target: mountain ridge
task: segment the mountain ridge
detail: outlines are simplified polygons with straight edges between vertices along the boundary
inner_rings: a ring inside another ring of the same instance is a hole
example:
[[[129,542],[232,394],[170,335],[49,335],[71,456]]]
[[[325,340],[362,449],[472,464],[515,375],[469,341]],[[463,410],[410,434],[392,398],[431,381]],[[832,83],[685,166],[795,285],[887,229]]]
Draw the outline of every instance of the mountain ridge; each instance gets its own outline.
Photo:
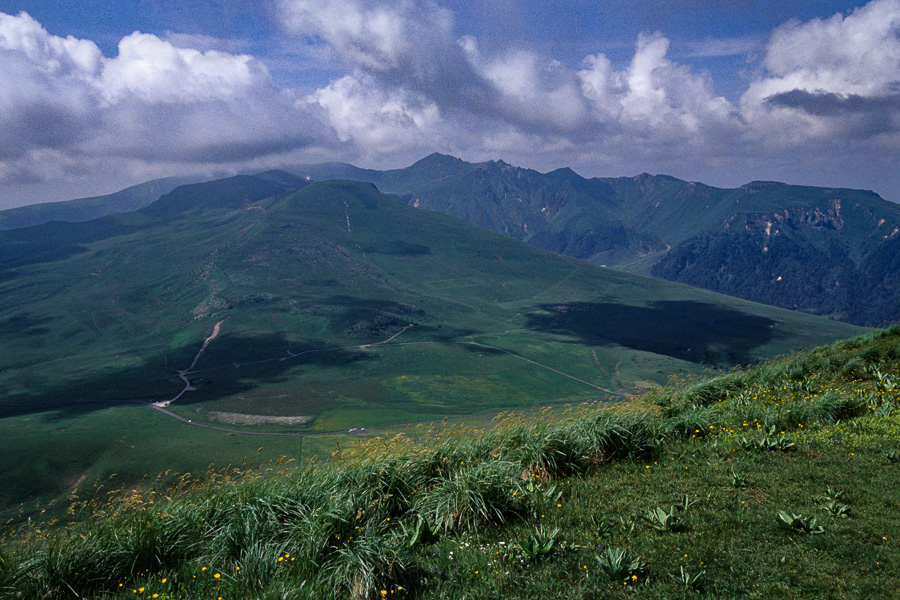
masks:
[[[631,177],[585,178],[566,166],[546,173],[513,166],[499,159],[473,164],[447,154],[433,153],[404,168],[379,171],[336,162],[288,168],[290,184],[283,173],[271,181],[270,194],[316,180],[341,179],[372,182],[378,189],[411,206],[449,214],[540,248],[604,266],[680,282],[739,297],[858,324],[876,326],[900,320],[900,284],[889,271],[892,236],[900,234],[900,207],[883,199],[872,191],[793,185],[780,182],[752,181],[737,188],[718,188],[669,176],[644,173]],[[781,236],[777,263],[764,240],[772,236]],[[797,279],[790,285],[782,284],[786,277]],[[189,194],[176,188],[167,194]],[[203,200],[185,198],[186,205]],[[827,272],[830,281],[818,280]]]
[[[91,220],[112,214],[137,210],[155,201],[161,196],[180,186],[199,182],[203,178],[189,177],[168,177],[148,181],[105,195],[54,202],[47,202],[0,210],[0,230],[16,229],[38,225],[49,221],[80,222]]]
[[[435,152],[405,169],[357,174],[409,205],[450,214],[544,249],[622,270],[647,274],[761,302],[864,325],[883,325],[900,319],[899,284],[883,269],[890,239],[900,233],[900,207],[867,190],[792,185],[780,182],[753,181],[736,188],[718,188],[665,175],[640,174],[632,177],[585,178],[564,167],[545,174],[495,161],[471,163]],[[757,238],[781,235],[789,239],[776,264]],[[785,277],[799,278],[793,286],[781,285]],[[754,232],[755,245],[740,231]],[[779,286],[757,284],[761,281],[776,280]],[[818,281],[826,271],[832,281]],[[828,292],[842,286],[840,295]]]

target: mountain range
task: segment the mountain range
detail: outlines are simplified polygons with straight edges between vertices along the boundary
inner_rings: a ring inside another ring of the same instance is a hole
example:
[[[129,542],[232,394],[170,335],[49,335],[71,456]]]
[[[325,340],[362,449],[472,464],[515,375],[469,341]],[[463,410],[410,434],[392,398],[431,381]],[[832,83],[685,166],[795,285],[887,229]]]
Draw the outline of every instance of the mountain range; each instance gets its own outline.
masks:
[[[316,179],[348,178],[368,181],[412,206],[450,214],[541,248],[613,268],[650,275],[764,303],[862,325],[876,326],[900,320],[900,207],[868,191],[797,186],[774,182],[753,182],[736,189],[723,189],[661,175],[587,179],[566,168],[544,174],[495,161],[473,164],[445,155],[433,154],[407,168],[388,171],[363,170],[344,164],[307,165],[295,170]]]
[[[735,189],[723,189],[661,175],[585,179],[566,167],[545,174],[499,162],[470,163],[451,156],[433,154],[406,168],[383,171],[359,168],[342,162],[295,166],[287,170],[305,180],[343,179],[373,183],[383,192],[413,207],[446,213],[540,248],[616,269],[658,277],[746,299],[860,325],[877,326],[900,320],[900,207],[868,191],[797,186],[774,182],[753,182]],[[127,212],[146,206],[184,181],[172,178],[153,181],[107,196],[0,211],[0,229],[18,228],[50,221],[83,221],[107,214]]]

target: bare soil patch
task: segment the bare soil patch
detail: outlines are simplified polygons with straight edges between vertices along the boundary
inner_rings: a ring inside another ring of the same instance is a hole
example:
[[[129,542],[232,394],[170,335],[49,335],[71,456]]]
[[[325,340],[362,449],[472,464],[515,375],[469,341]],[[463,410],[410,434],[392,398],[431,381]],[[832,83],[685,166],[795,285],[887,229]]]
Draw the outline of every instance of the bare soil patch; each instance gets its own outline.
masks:
[[[261,415],[238,413],[215,411],[209,411],[206,416],[213,421],[234,425],[254,426],[263,425],[295,426],[305,424],[311,422],[316,417],[310,416],[283,416]]]

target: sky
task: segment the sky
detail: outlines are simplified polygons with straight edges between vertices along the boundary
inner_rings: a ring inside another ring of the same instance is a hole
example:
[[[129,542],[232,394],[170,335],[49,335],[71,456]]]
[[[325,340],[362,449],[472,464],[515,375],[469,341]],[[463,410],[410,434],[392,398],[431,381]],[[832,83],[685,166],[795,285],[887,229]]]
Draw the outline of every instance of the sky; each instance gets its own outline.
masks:
[[[630,176],[646,172],[734,188],[754,180],[777,180],[795,184],[869,189],[900,203],[900,0],[772,2],[768,0],[255,0],[0,0],[0,208],[108,193],[151,179],[173,175],[221,175],[326,161],[342,161],[377,169],[404,167],[435,151],[472,161],[497,160],[545,171],[568,166],[584,176]]]

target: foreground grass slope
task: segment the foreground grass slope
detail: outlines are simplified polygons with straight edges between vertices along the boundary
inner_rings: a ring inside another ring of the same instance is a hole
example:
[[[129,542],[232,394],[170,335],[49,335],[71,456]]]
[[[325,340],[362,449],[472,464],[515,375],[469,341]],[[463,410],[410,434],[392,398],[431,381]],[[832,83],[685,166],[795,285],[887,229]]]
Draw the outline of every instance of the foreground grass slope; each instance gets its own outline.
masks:
[[[418,435],[415,429],[336,448],[330,460],[296,468],[275,464],[209,474],[174,487],[74,500],[71,525],[31,524],[7,531],[0,556],[0,594],[9,598],[298,598],[317,597],[506,598],[510,597],[617,598],[636,592],[640,598],[687,598],[702,594],[746,598],[888,598],[900,593],[900,326],[711,379],[680,381],[621,404],[548,411],[533,419],[511,415],[484,428],[445,428]]]

